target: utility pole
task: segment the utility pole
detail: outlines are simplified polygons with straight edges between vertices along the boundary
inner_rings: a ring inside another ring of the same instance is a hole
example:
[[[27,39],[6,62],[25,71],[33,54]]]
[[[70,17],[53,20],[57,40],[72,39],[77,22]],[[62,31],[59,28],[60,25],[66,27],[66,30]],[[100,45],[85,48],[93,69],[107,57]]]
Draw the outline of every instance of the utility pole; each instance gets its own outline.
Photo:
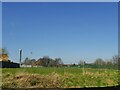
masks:
[[[21,64],[22,56],[22,49],[19,49],[20,53],[20,66],[21,68]]]
[[[84,74],[84,60],[83,62],[83,76]]]

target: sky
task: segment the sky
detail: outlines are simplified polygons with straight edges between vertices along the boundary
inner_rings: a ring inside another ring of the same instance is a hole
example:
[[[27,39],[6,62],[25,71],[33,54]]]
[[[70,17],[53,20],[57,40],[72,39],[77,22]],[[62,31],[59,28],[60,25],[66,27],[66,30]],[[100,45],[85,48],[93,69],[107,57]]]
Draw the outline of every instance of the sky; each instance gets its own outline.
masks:
[[[0,3],[0,47],[2,47],[2,3]]]
[[[119,0],[2,0],[2,2],[119,2]]]
[[[102,2],[104,3],[86,2],[81,2],[77,3],[69,2],[62,2],[60,3],[50,2],[42,3],[44,2],[34,3],[27,2],[19,3],[4,3],[6,2],[2,3],[2,47],[6,48],[8,50],[9,54],[9,59],[10,59],[16,62],[19,62],[19,49],[23,49],[22,60],[23,60],[27,57],[31,58],[35,58],[36,60],[44,56],[48,56],[51,58],[55,58],[60,57],[63,61],[65,63],[69,63],[71,64],[76,63],[76,64],[81,60],[83,60],[87,62],[92,62],[97,58],[109,59],[110,58],[118,53],[118,3],[114,2],[108,3]]]

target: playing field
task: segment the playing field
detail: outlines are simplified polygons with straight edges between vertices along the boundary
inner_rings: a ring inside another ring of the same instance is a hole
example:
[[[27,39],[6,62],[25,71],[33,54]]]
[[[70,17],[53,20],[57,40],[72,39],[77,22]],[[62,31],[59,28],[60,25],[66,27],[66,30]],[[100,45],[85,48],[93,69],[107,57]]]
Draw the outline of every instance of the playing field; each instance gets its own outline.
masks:
[[[7,88],[75,88],[92,87],[96,87],[109,86],[113,86],[118,85],[119,72],[118,70],[102,69],[94,69],[86,68],[83,70],[82,68],[78,68],[72,67],[66,68],[44,67],[36,67],[32,68],[3,68],[2,71],[2,78],[3,82],[2,87]]]

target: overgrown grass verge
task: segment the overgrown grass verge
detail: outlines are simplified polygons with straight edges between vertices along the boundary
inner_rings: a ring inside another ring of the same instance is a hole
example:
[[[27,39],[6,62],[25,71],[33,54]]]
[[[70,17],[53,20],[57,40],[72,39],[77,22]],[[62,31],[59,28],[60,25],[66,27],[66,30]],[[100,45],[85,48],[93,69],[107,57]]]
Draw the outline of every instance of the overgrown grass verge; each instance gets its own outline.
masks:
[[[3,79],[2,88],[75,88],[92,87],[101,87],[110,86],[114,86],[118,85],[118,70],[110,70],[100,69],[102,70],[94,69],[85,69],[84,74],[82,70],[83,69],[77,68],[43,68],[21,68],[19,69],[3,69]],[[34,71],[34,72],[31,71],[35,70]]]

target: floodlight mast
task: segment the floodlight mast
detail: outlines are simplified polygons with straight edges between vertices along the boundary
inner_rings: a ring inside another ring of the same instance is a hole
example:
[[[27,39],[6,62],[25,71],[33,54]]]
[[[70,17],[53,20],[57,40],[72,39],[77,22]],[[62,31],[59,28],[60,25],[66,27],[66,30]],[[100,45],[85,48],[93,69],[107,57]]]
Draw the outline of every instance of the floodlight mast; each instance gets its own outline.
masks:
[[[20,66],[21,68],[21,64],[22,56],[22,49],[19,49],[20,55]]]

